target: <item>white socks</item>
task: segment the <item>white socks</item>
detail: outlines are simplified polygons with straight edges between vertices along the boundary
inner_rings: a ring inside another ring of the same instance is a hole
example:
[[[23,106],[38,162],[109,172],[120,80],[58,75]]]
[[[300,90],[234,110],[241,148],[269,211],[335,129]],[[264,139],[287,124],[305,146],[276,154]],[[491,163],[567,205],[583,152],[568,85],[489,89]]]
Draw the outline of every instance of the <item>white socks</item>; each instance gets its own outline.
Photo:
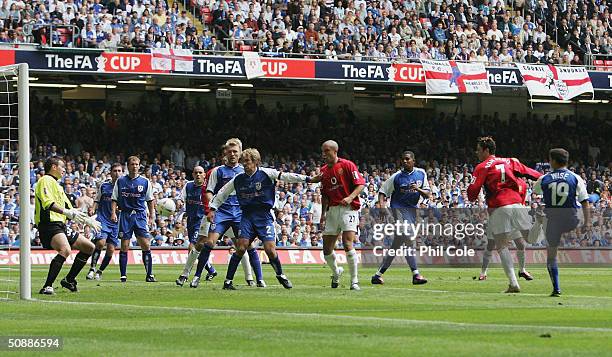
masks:
[[[351,277],[351,284],[354,284],[358,283],[358,259],[357,254],[355,249],[353,249],[347,252],[346,251],[347,261]]]
[[[333,274],[336,275],[338,272],[338,267],[336,261],[336,256],[334,252],[332,252],[332,253],[328,255],[324,255],[324,258],[327,264],[330,268],[331,269]]]
[[[518,284],[517,278],[514,271],[512,255],[507,247],[506,247],[498,251],[501,259],[502,265],[506,274],[509,279],[510,285],[516,287],[520,286]]]
[[[188,277],[196,260],[198,259],[200,252],[201,251],[197,251],[194,247],[194,249],[192,249],[188,255],[187,260],[184,267],[182,275]]]
[[[481,275],[487,275],[488,267],[493,252],[486,249],[483,255],[483,260],[482,264]]]
[[[516,252],[519,264],[519,271],[522,273],[526,272],[525,255],[525,251],[523,250],[517,250],[517,252]]]
[[[245,280],[253,280],[252,267],[251,268],[248,252],[247,254],[246,251],[241,260],[241,264],[244,271],[245,276]]]

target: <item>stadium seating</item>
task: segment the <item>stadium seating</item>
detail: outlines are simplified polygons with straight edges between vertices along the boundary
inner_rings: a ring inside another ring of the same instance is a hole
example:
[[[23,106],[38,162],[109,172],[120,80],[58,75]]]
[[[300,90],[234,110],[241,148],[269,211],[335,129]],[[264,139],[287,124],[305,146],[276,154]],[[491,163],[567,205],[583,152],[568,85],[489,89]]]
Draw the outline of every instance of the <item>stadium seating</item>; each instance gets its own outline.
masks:
[[[585,62],[583,56],[587,51],[593,54],[598,61],[597,54],[612,54],[612,35],[611,27],[600,25],[609,10],[609,2],[587,7],[586,14],[580,5],[566,9],[555,1],[542,9],[541,2],[527,2],[523,5],[513,1],[467,2],[392,2],[388,0],[367,2],[327,1],[319,5],[313,2],[301,3],[295,0],[284,3],[274,3],[270,9],[263,0],[245,0],[228,3],[223,1],[203,2],[192,0],[186,3],[187,9],[197,15],[205,29],[211,30],[224,44],[256,39],[254,48],[234,48],[234,50],[261,51],[256,43],[270,35],[274,40],[274,46],[265,49],[266,53],[276,55],[286,41],[292,55],[321,55],[318,43],[326,50],[343,42],[347,53],[343,58],[354,56],[363,59],[407,60],[417,58],[453,59],[488,62],[493,53],[524,63],[530,49],[536,58],[528,57],[529,62],[564,64]],[[156,5],[137,5],[132,1],[119,5],[75,2],[69,14],[65,3],[52,4],[37,16],[41,5],[28,0],[23,3],[32,5],[33,10],[20,9],[20,17],[10,16],[7,8],[0,10],[0,26],[6,35],[0,36],[0,42],[33,42],[40,39],[37,33],[43,25],[75,24],[81,30],[87,22],[103,24],[102,31],[109,32],[115,26],[120,34],[112,36],[110,47],[117,47],[128,16],[135,12],[136,16],[126,29],[132,37],[136,22],[145,28],[161,26],[167,38],[174,38],[177,24],[184,23],[178,6],[168,7],[165,1]],[[20,29],[25,25],[34,25],[33,35],[10,35],[8,31]],[[148,42],[148,46],[160,46],[162,31],[156,30],[155,41]],[[195,39],[195,49],[204,49],[204,42],[199,32]],[[418,47],[416,54],[407,50],[413,41]],[[62,43],[75,46],[71,41],[63,41],[68,37],[62,32]],[[73,19],[75,13],[82,13],[81,20]],[[99,47],[105,36],[96,36]],[[284,50],[278,55],[286,56],[288,51]],[[168,17],[170,22],[158,23]],[[308,38],[314,38],[314,43],[308,43]],[[587,20],[573,20],[584,16]],[[574,62],[574,55],[578,55],[579,60]],[[537,49],[541,42],[543,49]]]

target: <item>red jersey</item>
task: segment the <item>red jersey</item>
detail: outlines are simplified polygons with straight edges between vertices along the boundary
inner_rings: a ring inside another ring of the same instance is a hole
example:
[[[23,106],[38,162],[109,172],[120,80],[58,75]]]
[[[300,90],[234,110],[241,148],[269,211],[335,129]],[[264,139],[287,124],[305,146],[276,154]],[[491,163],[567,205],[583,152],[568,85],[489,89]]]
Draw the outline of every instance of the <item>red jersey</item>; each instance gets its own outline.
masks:
[[[484,186],[486,202],[489,208],[493,208],[505,206],[513,204],[523,204],[525,193],[521,193],[519,180],[518,176],[527,177],[534,180],[538,179],[541,175],[540,173],[527,167],[521,163],[515,158],[499,158],[492,155],[476,166],[473,175],[473,182],[469,186],[467,190],[469,201],[475,201],[481,189]]]
[[[203,203],[204,207],[204,211],[206,215],[208,214],[210,210],[209,207],[209,203],[207,199],[206,200],[207,185],[208,179],[212,169],[209,169],[205,174],[204,181],[202,186],[201,195],[201,202]]]
[[[351,161],[339,157],[338,160],[331,168],[326,164],[321,167],[322,179],[322,193],[328,200],[328,206],[340,206],[342,200],[350,195],[357,186],[361,185],[365,185],[365,180],[358,170],[357,166]],[[360,203],[359,198],[357,195],[351,203],[352,209],[357,210],[360,208]]]

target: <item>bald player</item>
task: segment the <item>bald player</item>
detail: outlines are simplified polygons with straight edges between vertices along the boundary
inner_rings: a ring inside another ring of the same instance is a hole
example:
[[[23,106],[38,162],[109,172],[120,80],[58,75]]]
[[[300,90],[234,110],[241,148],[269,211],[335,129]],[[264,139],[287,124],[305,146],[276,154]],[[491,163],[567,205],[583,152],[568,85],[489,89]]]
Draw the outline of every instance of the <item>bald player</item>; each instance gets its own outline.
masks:
[[[323,248],[325,261],[332,271],[331,288],[337,288],[343,269],[337,265],[334,249],[339,234],[341,234],[343,247],[346,253],[348,265],[351,276],[350,290],[360,290],[358,276],[358,259],[356,251],[353,246],[359,222],[359,216],[358,212],[360,207],[359,195],[365,186],[365,180],[358,170],[357,166],[351,161],[338,157],[339,144],[331,139],[323,143],[321,149],[325,163],[321,168],[321,174],[312,180],[315,182],[322,182],[321,192],[323,197],[321,223],[325,223],[325,228],[323,234]]]

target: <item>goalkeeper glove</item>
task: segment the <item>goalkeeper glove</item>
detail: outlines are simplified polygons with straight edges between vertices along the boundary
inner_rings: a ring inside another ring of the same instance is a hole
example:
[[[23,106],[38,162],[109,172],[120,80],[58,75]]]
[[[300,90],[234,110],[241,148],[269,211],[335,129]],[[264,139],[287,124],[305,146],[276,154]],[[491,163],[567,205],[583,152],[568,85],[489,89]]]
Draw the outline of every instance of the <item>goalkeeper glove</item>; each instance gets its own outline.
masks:
[[[94,232],[99,233],[101,230],[101,223],[92,217],[86,216],[83,223],[89,226]]]
[[[90,217],[83,213],[80,214],[76,215],[74,219],[75,222],[82,225],[86,225],[93,229],[96,233],[101,231],[101,223],[94,219],[95,218]]]
[[[68,219],[73,220],[79,220],[79,216],[80,217],[86,216],[85,213],[73,208],[74,209],[65,209],[63,212],[63,213]]]

